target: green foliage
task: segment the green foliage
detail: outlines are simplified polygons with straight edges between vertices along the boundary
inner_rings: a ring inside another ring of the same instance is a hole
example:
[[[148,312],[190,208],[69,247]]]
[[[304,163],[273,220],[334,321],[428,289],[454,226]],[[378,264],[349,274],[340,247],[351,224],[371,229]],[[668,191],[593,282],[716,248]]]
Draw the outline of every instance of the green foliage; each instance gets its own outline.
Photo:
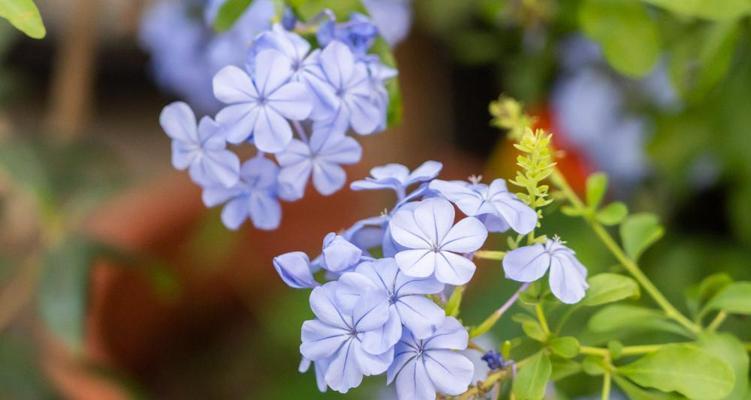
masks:
[[[242,15],[248,7],[252,4],[253,0],[226,0],[221,6],[214,21],[214,27],[216,31],[221,32],[229,30]]]
[[[453,291],[449,299],[445,305],[444,310],[447,316],[456,317],[459,313],[463,296],[465,286],[457,286]]]
[[[627,299],[637,299],[640,295],[640,290],[638,284],[633,279],[623,275],[611,273],[601,273],[588,278],[589,288],[581,304],[589,306],[595,306]]]
[[[729,313],[751,315],[751,282],[737,282],[728,285],[718,292],[706,305],[705,310],[723,310]]]
[[[613,68],[627,76],[638,77],[644,76],[651,71],[659,58],[660,48],[660,40],[658,27],[646,8],[636,0],[583,0],[579,12],[579,18],[582,29],[587,36],[601,45],[606,59]]]
[[[574,337],[569,336],[565,337],[561,337],[555,338],[549,341],[548,346],[552,352],[560,357],[567,359],[570,359],[575,357],[579,354],[580,344],[578,340]]]
[[[521,324],[523,332],[530,338],[539,342],[545,342],[548,338],[548,334],[544,330],[538,321],[532,317],[526,314],[515,314],[512,318],[514,321]]]
[[[608,178],[606,174],[602,173],[596,173],[588,176],[586,183],[586,202],[589,207],[596,210],[600,205],[607,191],[608,185]]]
[[[656,216],[648,213],[641,213],[629,216],[622,224],[620,230],[621,237],[626,254],[634,261],[638,260],[642,253],[664,235],[664,228],[660,225]]]
[[[512,390],[517,399],[522,400],[535,400],[544,398],[546,385],[551,376],[552,370],[550,359],[546,353],[541,351],[530,358],[527,364],[520,370],[513,383]]]
[[[632,400],[677,400],[683,398],[679,396],[675,396],[671,394],[654,391],[649,391],[642,388],[629,381],[628,380],[617,375],[613,375],[613,379],[622,391]]]
[[[709,276],[702,280],[701,283],[689,289],[686,294],[688,306],[694,314],[698,313],[700,307],[704,305],[707,301],[713,297],[721,290],[733,282],[732,278],[725,273],[718,273]]]
[[[587,325],[589,330],[598,333],[611,333],[615,335],[620,335],[631,332],[660,331],[672,333],[685,336],[685,332],[682,328],[671,321],[661,312],[651,309],[638,306],[619,304],[614,304],[601,309],[591,317]]]
[[[286,0],[286,3],[293,9],[296,14],[304,20],[308,20],[313,18],[326,9],[330,9],[334,12],[338,19],[348,19],[353,12],[363,13],[367,15],[368,13],[361,0],[339,0],[335,1],[325,0]]]
[[[690,398],[711,400],[724,398],[732,391],[735,379],[734,373],[730,366],[719,358],[694,345],[686,344],[670,344],[664,346],[657,351],[644,356],[632,363],[617,369],[618,373],[638,384],[645,387],[653,388],[666,392],[676,391]]]
[[[539,208],[547,205],[552,202],[548,195],[549,186],[541,183],[552,174],[555,164],[550,144],[551,140],[551,135],[539,129],[534,132],[527,128],[518,143],[513,145],[522,153],[515,159],[520,168],[511,183],[526,190],[526,193],[516,193],[519,198],[533,208]]]
[[[609,226],[620,224],[628,215],[628,208],[624,203],[620,202],[614,202],[607,205],[607,206],[596,212],[595,217],[597,221],[604,225]]]
[[[581,363],[569,359],[553,358],[551,362],[552,371],[550,379],[553,381],[557,381],[576,374],[582,372],[582,367]]]
[[[12,25],[30,37],[37,39],[43,39],[46,35],[46,30],[38,9],[32,0],[0,0],[0,17],[7,19]]]
[[[747,0],[724,0],[720,1],[712,0],[641,0],[647,3],[663,8],[671,12],[685,16],[703,18],[713,20],[725,20],[734,19],[751,13],[751,1]]]
[[[734,370],[735,382],[732,392],[724,399],[729,400],[744,400],[746,394],[751,394],[749,391],[749,357],[747,352],[742,343],[732,334],[724,333],[718,334],[710,333],[702,336],[697,343],[700,347],[709,353],[718,357],[728,364]]]

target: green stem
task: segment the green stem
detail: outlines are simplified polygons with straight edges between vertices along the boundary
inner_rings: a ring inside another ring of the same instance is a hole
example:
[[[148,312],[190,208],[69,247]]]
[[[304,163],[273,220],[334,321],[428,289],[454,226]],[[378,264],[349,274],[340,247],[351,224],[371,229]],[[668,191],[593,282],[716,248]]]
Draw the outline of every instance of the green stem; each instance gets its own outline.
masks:
[[[717,315],[710,323],[707,327],[708,332],[715,332],[720,325],[724,322],[728,315],[726,311],[722,310],[724,311],[720,311]]]
[[[609,400],[610,396],[611,388],[611,376],[610,372],[605,372],[603,375],[603,383],[601,399],[604,400]]]
[[[550,334],[550,329],[545,316],[544,311],[541,305],[539,303],[535,305],[535,309],[536,315],[545,334],[549,336]]]
[[[499,261],[503,259],[506,253],[506,252],[501,251],[482,250],[474,252],[474,257],[476,258],[488,260]]]
[[[701,332],[701,327],[691,321],[672,305],[642,271],[636,262],[629,258],[613,238],[603,226],[595,220],[591,218],[585,218],[597,236],[621,264],[640,284],[664,312],[666,316],[674,320],[687,329],[690,333],[697,334]],[[585,208],[584,204],[578,196],[572,189],[562,174],[557,169],[553,172],[552,179],[553,183],[563,192],[567,200],[575,207],[581,209]]]
[[[555,331],[556,335],[560,334],[560,333],[565,325],[573,314],[579,309],[579,303],[570,307],[566,311],[557,323]]]

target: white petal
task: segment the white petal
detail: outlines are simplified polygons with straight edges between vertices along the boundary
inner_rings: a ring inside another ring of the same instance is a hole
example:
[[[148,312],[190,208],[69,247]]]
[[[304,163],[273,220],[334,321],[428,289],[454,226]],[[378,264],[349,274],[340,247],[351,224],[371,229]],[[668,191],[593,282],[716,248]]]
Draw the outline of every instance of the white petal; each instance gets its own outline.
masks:
[[[396,378],[396,389],[399,400],[435,400],[436,396],[436,392],[432,382],[428,376],[426,369],[421,359],[417,359],[406,364],[401,370]]]
[[[291,67],[290,60],[277,50],[263,50],[257,54],[255,68],[255,82],[260,96],[268,97],[289,80],[293,72]]]
[[[191,143],[198,143],[197,122],[194,114],[190,107],[185,102],[175,102],[165,106],[160,115],[160,124],[168,136],[174,140]]]
[[[457,254],[445,251],[441,251],[436,257],[435,278],[439,281],[447,284],[456,285],[462,285],[470,281],[476,269],[475,265],[471,260]]]
[[[425,357],[425,367],[430,378],[438,392],[448,395],[458,395],[464,393],[467,389],[472,380],[474,373],[474,367],[471,361],[461,354],[450,350],[434,350],[426,353]]]
[[[251,79],[245,71],[235,66],[228,66],[221,69],[213,78],[213,87],[214,95],[217,99],[226,104],[253,102],[259,96]]]
[[[407,248],[414,249],[431,249],[433,246],[426,235],[418,225],[413,211],[403,209],[396,212],[389,223],[389,229],[392,239],[397,243]]]
[[[363,375],[357,363],[355,355],[355,345],[354,340],[349,340],[337,353],[331,361],[325,375],[325,381],[332,389],[341,393],[345,393],[350,389],[359,386],[362,381]]]
[[[302,343],[300,346],[300,351],[305,358],[312,360],[319,360],[330,357],[340,348],[342,344],[350,338],[348,331],[328,325],[318,320],[310,320],[304,322],[302,326]]]
[[[281,87],[268,97],[268,105],[273,108],[286,118],[293,120],[305,120],[310,114],[313,107],[313,102],[305,85],[301,83],[294,82],[290,82]]]
[[[487,238],[488,233],[484,224],[474,217],[467,217],[460,221],[450,229],[443,239],[440,246],[442,250],[461,253],[467,253],[475,251],[481,248]]]
[[[532,282],[543,276],[550,265],[550,256],[541,244],[521,247],[511,251],[505,255],[502,264],[507,278],[520,282]]]
[[[394,257],[398,266],[403,273],[408,276],[422,278],[432,275],[435,269],[436,263],[436,253],[429,250],[406,250],[398,252]]]
[[[443,239],[452,227],[455,215],[454,208],[447,200],[440,198],[433,198],[422,201],[414,211],[414,218],[424,237],[432,244],[437,244],[442,243]]]
[[[261,151],[271,153],[276,153],[285,150],[288,145],[291,141],[293,136],[288,121],[283,118],[279,113],[269,107],[266,107],[259,110],[258,116],[253,130],[256,147]]]
[[[578,303],[585,295],[586,290],[588,286],[586,280],[586,270],[572,255],[555,255],[551,260],[549,282],[552,293],[562,302],[568,304]]]
[[[431,335],[434,327],[440,325],[443,321],[445,317],[444,310],[431,300],[421,295],[401,296],[395,304],[401,318],[403,324],[418,338],[424,338]]]

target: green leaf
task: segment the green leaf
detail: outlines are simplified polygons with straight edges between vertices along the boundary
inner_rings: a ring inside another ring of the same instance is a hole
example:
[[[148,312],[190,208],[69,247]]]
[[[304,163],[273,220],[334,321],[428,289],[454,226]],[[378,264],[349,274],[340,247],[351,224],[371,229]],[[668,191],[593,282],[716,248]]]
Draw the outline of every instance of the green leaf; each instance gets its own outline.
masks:
[[[648,11],[642,4],[634,0],[584,0],[579,9],[579,20],[585,34],[602,46],[605,57],[611,66],[623,74],[634,77],[644,76],[652,70],[658,59],[660,51],[658,28]]]
[[[49,251],[45,258],[38,296],[38,304],[42,318],[49,330],[74,351],[81,351],[84,336],[84,326],[87,307],[90,268],[96,251],[92,243],[81,237],[72,237]]]
[[[701,281],[698,285],[692,287],[686,291],[687,304],[692,313],[696,314],[699,310],[706,302],[717,294],[721,290],[732,283],[733,279],[726,273],[717,273],[708,276]]]
[[[660,225],[656,216],[648,213],[640,213],[629,216],[623,223],[620,228],[620,232],[625,252],[632,260],[636,261],[643,252],[651,245],[661,238],[664,234],[664,228]]]
[[[521,324],[523,332],[529,337],[537,341],[542,342],[546,341],[548,336],[544,331],[538,321],[530,316],[525,314],[515,314],[511,319],[516,322]]]
[[[457,286],[452,293],[444,308],[446,316],[456,317],[459,313],[464,291],[466,286]]]
[[[221,32],[229,30],[242,15],[248,7],[252,4],[253,0],[226,0],[219,9],[213,24],[216,31]]]
[[[7,19],[12,25],[30,37],[37,39],[43,39],[46,35],[46,31],[39,11],[32,0],[0,0],[0,17]]]
[[[725,361],[733,369],[735,376],[735,384],[732,391],[725,399],[728,400],[743,400],[745,395],[749,389],[749,356],[743,344],[733,335],[726,333],[718,334],[707,334],[701,337],[697,343],[701,348]]]
[[[642,0],[645,2],[665,9],[674,13],[692,17],[696,17],[714,20],[725,20],[738,18],[751,12],[751,0],[723,0],[719,1],[715,0]]]
[[[686,335],[685,330],[681,327],[665,317],[663,313],[655,310],[632,305],[614,304],[603,308],[593,315],[588,322],[588,329],[593,332],[599,333],[606,332],[614,332],[621,333],[657,330],[682,335]]]
[[[706,305],[705,310],[723,310],[729,313],[738,314],[743,314],[747,315],[751,314],[751,282],[736,282],[727,286],[714,296]]]
[[[558,381],[570,376],[580,373],[582,370],[581,364],[572,360],[555,358],[551,360],[552,369],[551,380],[554,381]]]
[[[623,275],[611,273],[601,273],[588,278],[589,288],[582,303],[583,305],[594,306],[614,302],[629,298],[637,299],[640,295],[640,290],[638,284],[631,278]]]
[[[636,385],[628,380],[617,375],[613,375],[612,377],[615,382],[631,400],[675,400],[683,398],[672,394],[653,391],[649,391]]]
[[[703,100],[708,92],[716,86],[726,75],[731,65],[740,33],[740,25],[734,21],[729,22],[708,24],[691,27],[689,31],[682,34],[668,52],[668,71],[673,85],[682,98],[694,102],[699,102]]]
[[[603,375],[607,370],[602,357],[589,355],[584,358],[582,362],[582,368],[585,373],[592,376],[596,376]]]
[[[548,344],[548,346],[552,352],[561,357],[569,359],[575,357],[579,354],[579,350],[580,346],[579,342],[576,338],[568,336],[569,337],[560,337],[552,339]]]
[[[521,368],[513,382],[512,390],[517,399],[522,400],[532,400],[543,399],[547,383],[551,376],[552,368],[549,357],[542,350],[530,358],[528,362]]]
[[[348,19],[352,13],[356,12],[368,15],[368,12],[361,0],[339,0],[335,1],[327,0],[287,0],[287,4],[295,11],[295,13],[305,21],[312,19],[323,11],[329,9],[334,12],[338,19]]]
[[[595,214],[596,220],[606,226],[616,225],[620,223],[627,217],[628,213],[628,208],[624,203],[620,202],[614,202],[609,204]]]
[[[606,174],[602,173],[596,173],[588,176],[586,183],[586,195],[587,205],[594,210],[598,208],[607,190],[608,184],[608,178]]]
[[[715,399],[722,399],[732,391],[734,384],[734,373],[730,366],[721,359],[691,344],[668,344],[657,351],[649,354],[628,365],[618,368],[618,372],[641,386],[657,389],[666,392],[676,391],[690,398],[710,400]]]

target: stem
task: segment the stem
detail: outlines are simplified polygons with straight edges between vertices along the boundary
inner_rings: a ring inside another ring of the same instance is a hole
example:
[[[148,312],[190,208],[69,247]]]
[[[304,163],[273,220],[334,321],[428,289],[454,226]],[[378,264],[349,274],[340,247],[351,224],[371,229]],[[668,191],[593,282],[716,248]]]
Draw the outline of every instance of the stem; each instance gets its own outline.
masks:
[[[580,350],[579,350],[581,354],[589,355],[593,355],[605,358],[610,356],[610,353],[608,349],[594,347],[586,346],[580,346]]]
[[[470,330],[470,337],[480,336],[490,330],[497,322],[500,318],[517,300],[522,292],[529,287],[529,283],[523,283],[509,299],[489,316],[478,326]]]
[[[614,239],[602,225],[592,218],[585,218],[597,236],[621,264],[641,285],[664,312],[667,316],[680,324],[693,334],[697,334],[701,332],[701,327],[691,321],[687,318],[669,302],[659,290],[641,270],[637,263],[628,257]],[[585,208],[584,204],[578,196],[571,188],[563,175],[557,169],[553,171],[552,179],[553,183],[563,192],[566,198],[574,207],[580,208]]]
[[[477,258],[487,260],[500,261],[505,257],[506,252],[500,251],[481,250],[474,253],[474,257]]]
[[[539,303],[535,305],[535,309],[536,315],[545,334],[549,336],[550,334],[550,330],[542,307]]]
[[[724,322],[728,315],[725,310],[721,311],[717,314],[717,315],[710,323],[707,327],[708,332],[715,332],[720,325]]]
[[[604,400],[609,400],[611,389],[611,376],[610,372],[605,372],[603,376],[603,383],[601,399]]]
[[[563,315],[557,323],[557,326],[555,330],[556,335],[560,334],[560,333],[567,322],[570,318],[579,308],[579,304],[570,307]]]
[[[622,348],[621,353],[622,356],[637,355],[655,352],[661,349],[664,345],[657,344],[655,345],[647,345],[627,346]]]

